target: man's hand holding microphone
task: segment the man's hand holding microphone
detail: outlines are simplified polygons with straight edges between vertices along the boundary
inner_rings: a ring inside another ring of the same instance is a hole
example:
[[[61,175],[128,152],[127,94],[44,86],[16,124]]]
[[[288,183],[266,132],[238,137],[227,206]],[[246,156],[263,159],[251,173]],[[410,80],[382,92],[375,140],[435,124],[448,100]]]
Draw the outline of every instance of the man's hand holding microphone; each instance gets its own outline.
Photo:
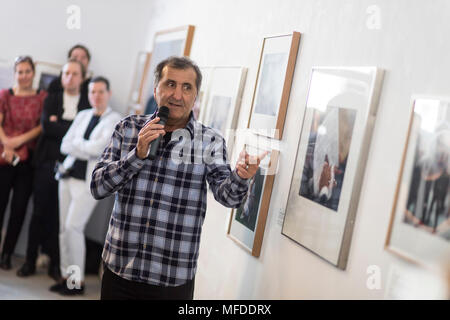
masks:
[[[169,114],[169,109],[163,105],[159,110],[157,116],[146,124],[140,131],[138,135],[138,140],[136,150],[136,154],[138,158],[143,159],[147,158],[154,159],[160,142],[161,137],[165,135],[164,127],[167,121]]]

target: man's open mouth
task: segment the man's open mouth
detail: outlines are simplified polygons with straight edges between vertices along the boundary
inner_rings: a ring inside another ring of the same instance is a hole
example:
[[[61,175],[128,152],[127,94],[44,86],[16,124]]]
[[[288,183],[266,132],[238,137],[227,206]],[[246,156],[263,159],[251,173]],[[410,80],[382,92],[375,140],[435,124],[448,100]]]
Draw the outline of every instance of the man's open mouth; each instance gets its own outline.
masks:
[[[182,107],[182,104],[170,102],[168,102],[168,105],[171,107]]]

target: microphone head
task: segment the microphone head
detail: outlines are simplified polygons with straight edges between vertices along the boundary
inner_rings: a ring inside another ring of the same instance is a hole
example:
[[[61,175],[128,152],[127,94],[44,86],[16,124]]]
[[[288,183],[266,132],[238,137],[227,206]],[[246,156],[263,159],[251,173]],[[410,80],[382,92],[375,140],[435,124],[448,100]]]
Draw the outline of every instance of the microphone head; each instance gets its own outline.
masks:
[[[163,119],[167,120],[169,115],[170,110],[169,109],[167,106],[161,106],[158,111],[157,116],[158,117],[162,120]]]

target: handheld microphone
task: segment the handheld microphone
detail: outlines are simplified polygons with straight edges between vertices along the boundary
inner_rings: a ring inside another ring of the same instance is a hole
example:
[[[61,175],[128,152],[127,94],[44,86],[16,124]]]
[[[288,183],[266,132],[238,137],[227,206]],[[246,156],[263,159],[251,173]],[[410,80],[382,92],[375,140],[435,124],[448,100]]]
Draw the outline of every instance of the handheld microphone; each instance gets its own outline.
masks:
[[[161,134],[160,136],[151,142],[147,156],[150,160],[154,160],[156,158],[156,154],[160,143],[161,138]],[[165,125],[168,119],[169,113],[169,108],[165,106],[161,106],[156,116],[160,118],[160,120],[157,124]]]

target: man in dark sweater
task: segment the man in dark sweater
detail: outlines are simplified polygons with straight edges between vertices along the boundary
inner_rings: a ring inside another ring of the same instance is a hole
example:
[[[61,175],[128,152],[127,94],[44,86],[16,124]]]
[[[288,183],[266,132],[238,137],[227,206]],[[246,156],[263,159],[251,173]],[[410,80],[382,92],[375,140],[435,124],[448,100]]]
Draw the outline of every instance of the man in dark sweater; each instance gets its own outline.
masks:
[[[54,177],[55,163],[64,161],[64,156],[59,152],[62,139],[68,130],[76,114],[80,111],[90,107],[87,97],[82,94],[80,89],[85,75],[84,67],[79,61],[72,59],[63,66],[61,81],[63,90],[49,94],[45,101],[41,118],[41,122],[43,129],[32,161],[35,167],[34,190],[34,210],[30,224],[25,264],[17,271],[17,275],[23,277],[29,276],[35,273],[38,250],[40,243],[45,248],[50,257],[49,275],[56,280],[60,278],[58,236],[59,228],[58,189],[58,182]]]
[[[89,50],[84,46],[80,44],[77,44],[70,49],[68,53],[68,60],[74,59],[80,62],[83,66],[87,75],[90,61],[91,57]],[[61,75],[59,77],[53,80],[48,86],[47,90],[49,94],[60,92],[64,91],[61,81]],[[90,106],[88,99],[88,85],[91,79],[92,78],[87,78],[82,82],[80,90],[82,97],[83,95],[83,100],[87,101],[88,105]]]

